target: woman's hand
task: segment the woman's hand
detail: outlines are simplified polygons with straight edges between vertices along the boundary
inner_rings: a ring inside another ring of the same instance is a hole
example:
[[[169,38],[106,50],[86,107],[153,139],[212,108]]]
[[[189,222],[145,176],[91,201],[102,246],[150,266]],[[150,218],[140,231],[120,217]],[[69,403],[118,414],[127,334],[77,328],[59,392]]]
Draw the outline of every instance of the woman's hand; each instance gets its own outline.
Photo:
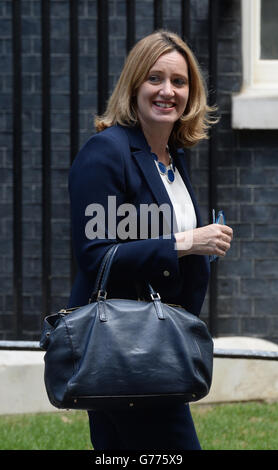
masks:
[[[233,231],[229,226],[217,224],[214,223],[203,227],[183,232],[176,233],[175,236],[177,242],[176,245],[179,257],[192,254],[203,255],[216,255],[222,257],[224,257],[229,249],[233,236]]]

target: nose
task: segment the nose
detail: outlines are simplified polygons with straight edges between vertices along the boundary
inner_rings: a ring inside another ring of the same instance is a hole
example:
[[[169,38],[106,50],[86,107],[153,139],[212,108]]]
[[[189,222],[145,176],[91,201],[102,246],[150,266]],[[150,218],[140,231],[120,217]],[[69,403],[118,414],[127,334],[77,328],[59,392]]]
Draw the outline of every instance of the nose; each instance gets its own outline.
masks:
[[[163,79],[162,85],[160,91],[160,95],[166,99],[172,98],[174,96],[174,92],[172,84],[170,79],[165,79],[164,81]]]

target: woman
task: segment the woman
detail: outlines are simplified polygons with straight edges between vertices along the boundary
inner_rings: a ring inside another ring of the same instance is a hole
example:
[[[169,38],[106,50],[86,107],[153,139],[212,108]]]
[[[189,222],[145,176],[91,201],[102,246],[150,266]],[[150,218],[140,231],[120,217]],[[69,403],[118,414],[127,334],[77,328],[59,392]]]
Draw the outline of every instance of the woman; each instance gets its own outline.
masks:
[[[79,269],[71,294],[69,307],[86,304],[91,294],[102,258],[111,244],[119,244],[112,266],[108,293],[110,297],[129,298],[136,299],[144,294],[144,288],[147,280],[159,293],[163,302],[179,304],[195,315],[199,315],[205,297],[209,275],[208,255],[224,256],[230,247],[233,232],[230,227],[213,224],[202,227],[199,211],[187,173],[183,148],[192,146],[207,136],[206,132],[210,124],[216,121],[209,116],[214,110],[207,106],[204,84],[195,58],[186,44],[175,34],[163,30],[147,36],[137,43],[129,54],[120,77],[103,116],[96,118],[96,133],[83,147],[76,158],[71,169],[69,181],[72,215],[73,242]],[[140,410],[130,409],[125,412],[89,412],[92,443],[95,449],[201,449],[194,427],[188,406],[175,405],[170,407],[156,410]]]

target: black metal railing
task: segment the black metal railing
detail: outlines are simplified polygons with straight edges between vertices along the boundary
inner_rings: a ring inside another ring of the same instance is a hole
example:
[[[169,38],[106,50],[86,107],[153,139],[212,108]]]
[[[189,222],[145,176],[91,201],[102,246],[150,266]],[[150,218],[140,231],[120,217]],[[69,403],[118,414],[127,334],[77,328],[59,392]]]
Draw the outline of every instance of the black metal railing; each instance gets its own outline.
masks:
[[[19,340],[23,338],[23,288],[22,211],[22,68],[22,37],[21,33],[22,11],[22,0],[12,0],[12,11],[13,73],[13,220],[13,292],[15,327],[14,337]],[[51,0],[41,0],[40,4],[41,12],[41,107],[42,111],[41,130],[42,162],[42,237],[41,249],[42,269],[41,277],[42,281],[42,311],[44,315],[51,311],[51,246],[52,240],[51,221],[52,213],[51,190],[51,51]],[[79,35],[78,0],[69,0],[70,57],[70,159],[69,166],[78,150],[79,144]],[[109,91],[109,0],[97,0],[97,37],[98,47],[97,64],[98,72],[97,93],[97,112],[102,113],[105,108]],[[209,63],[210,91],[217,89],[217,40],[218,0],[210,0],[209,31],[210,36]],[[209,210],[217,207],[216,179],[217,135],[216,131],[211,134],[210,145],[209,186]],[[136,0],[126,0],[126,51],[127,53],[136,41]],[[210,286],[210,303],[209,322],[212,335],[217,336],[217,270],[213,268]],[[181,35],[190,43],[191,37],[191,0],[181,0],[180,5],[181,10],[180,25]],[[153,30],[164,27],[163,0],[153,0]],[[75,273],[75,264],[72,256],[71,262],[71,280]],[[214,103],[216,95],[212,96]]]
[[[15,333],[17,338],[21,338],[22,326],[22,306],[23,302],[22,297],[23,268],[22,253],[22,117],[22,63],[21,16],[21,1],[15,0],[12,4],[12,32],[13,54],[13,295],[15,318]]]
[[[41,60],[41,74],[42,94],[41,99],[42,113],[41,132],[42,160],[42,244],[42,311],[47,312],[51,311],[51,253],[52,249],[51,222],[52,213],[51,196],[51,99],[50,88],[51,84],[50,77],[51,72],[50,61],[50,0],[41,0],[41,33],[42,37]]]
[[[218,55],[217,50],[219,6],[218,1],[211,0],[209,3],[209,92],[209,102],[210,106],[216,106],[218,99],[217,93],[218,87],[217,79],[218,73]],[[217,160],[218,138],[218,130],[217,126],[213,126],[210,130],[209,151],[209,173],[208,178],[209,198],[209,213],[210,221],[212,216],[212,210],[218,211],[217,202]],[[211,265],[209,292],[209,329],[214,337],[218,336],[217,305],[218,294],[217,291],[217,275],[218,263],[214,261]]]

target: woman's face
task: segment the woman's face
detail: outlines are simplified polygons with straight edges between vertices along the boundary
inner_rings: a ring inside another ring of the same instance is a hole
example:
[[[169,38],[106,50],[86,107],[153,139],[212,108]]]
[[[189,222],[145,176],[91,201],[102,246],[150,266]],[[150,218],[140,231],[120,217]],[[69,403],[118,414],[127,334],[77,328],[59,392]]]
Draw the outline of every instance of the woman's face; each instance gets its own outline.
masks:
[[[147,78],[139,88],[137,95],[137,110],[139,120],[142,126],[152,126],[164,124],[169,128],[172,128],[174,124],[182,115],[187,105],[189,94],[189,88],[188,67],[185,59],[178,51],[172,51],[159,57],[148,73]]]

